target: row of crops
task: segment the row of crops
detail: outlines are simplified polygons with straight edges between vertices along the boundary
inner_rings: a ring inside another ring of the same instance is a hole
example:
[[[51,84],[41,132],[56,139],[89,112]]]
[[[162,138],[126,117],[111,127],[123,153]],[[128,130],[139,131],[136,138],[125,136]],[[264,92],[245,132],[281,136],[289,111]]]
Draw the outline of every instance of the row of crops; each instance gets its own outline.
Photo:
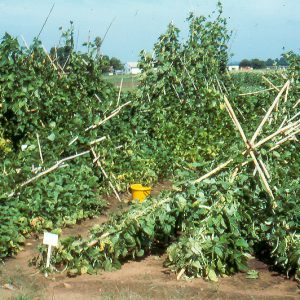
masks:
[[[152,184],[163,178],[172,178],[176,188],[112,216],[106,224],[92,227],[89,238],[70,237],[61,241],[52,258],[52,265],[58,270],[67,269],[70,275],[93,273],[100,269],[109,270],[120,268],[125,260],[143,256],[158,249],[167,251],[166,265],[180,276],[203,277],[213,280],[247,268],[247,261],[250,255],[264,256],[269,262],[283,272],[300,276],[299,183],[300,172],[299,147],[299,100],[300,58],[294,53],[286,54],[291,66],[286,72],[265,74],[265,78],[257,74],[231,76],[226,71],[228,56],[227,44],[230,37],[220,7],[217,15],[208,18],[191,14],[189,18],[189,37],[181,42],[178,29],[171,23],[165,34],[160,36],[151,53],[140,52],[140,65],[143,71],[138,89],[131,93],[120,93],[101,77],[101,57],[91,43],[88,53],[83,54],[72,50],[62,67],[54,51],[49,55],[37,39],[29,48],[21,46],[16,39],[8,35],[4,36],[0,45],[0,151],[2,155],[0,181],[0,260],[19,252],[26,237],[45,229],[57,232],[61,228],[101,213],[106,205],[100,194],[125,192],[129,184],[136,181]],[[40,248],[40,255],[32,261],[43,269],[46,255],[45,248]],[[266,91],[257,93],[249,93],[248,85],[254,85]],[[66,46],[72,45],[72,32],[64,35]]]

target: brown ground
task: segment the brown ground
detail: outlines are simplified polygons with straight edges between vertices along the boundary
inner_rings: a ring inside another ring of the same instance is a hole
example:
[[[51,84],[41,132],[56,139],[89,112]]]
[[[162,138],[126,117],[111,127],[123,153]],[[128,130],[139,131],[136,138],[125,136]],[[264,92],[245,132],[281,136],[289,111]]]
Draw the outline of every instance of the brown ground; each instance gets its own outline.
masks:
[[[84,275],[73,278],[69,278],[62,274],[55,274],[46,278],[35,269],[28,266],[28,260],[37,254],[36,246],[41,243],[41,239],[37,240],[32,239],[27,241],[24,251],[20,252],[17,256],[8,260],[0,269],[0,286],[10,283],[13,290],[0,288],[0,299],[17,299],[21,300],[38,299],[52,300],[69,299],[73,300],[82,299],[172,299],[247,299],[251,300],[258,299],[300,299],[300,291],[295,281],[289,280],[274,272],[270,272],[265,264],[255,259],[249,261],[250,268],[259,271],[259,279],[246,279],[245,274],[240,273],[230,277],[220,279],[218,283],[208,282],[202,279],[186,280],[176,280],[176,275],[163,267],[164,256],[150,256],[140,261],[131,261],[123,265],[122,269],[114,272],[106,272],[96,275]],[[104,222],[108,217],[103,215],[94,219],[86,220],[75,226],[64,230],[63,236],[78,234],[86,236],[89,228],[95,224]],[[171,184],[168,181],[163,184],[159,184],[154,190],[155,195],[162,189],[170,188]],[[110,198],[111,206],[108,211],[113,211],[121,206],[114,199]],[[128,199],[128,195],[124,195],[123,200]]]

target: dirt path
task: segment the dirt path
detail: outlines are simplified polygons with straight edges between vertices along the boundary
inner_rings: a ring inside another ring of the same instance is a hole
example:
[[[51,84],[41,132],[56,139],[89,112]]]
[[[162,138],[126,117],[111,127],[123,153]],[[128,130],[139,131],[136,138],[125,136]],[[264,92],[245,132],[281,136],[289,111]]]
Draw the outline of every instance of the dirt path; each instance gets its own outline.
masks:
[[[24,251],[20,252],[17,256],[6,261],[5,265],[0,268],[0,286],[10,283],[13,290],[0,288],[0,299],[17,299],[21,300],[36,299],[54,300],[67,299],[75,300],[80,299],[206,299],[247,299],[251,300],[258,299],[300,299],[300,291],[295,281],[288,280],[274,272],[270,272],[265,264],[254,259],[249,262],[250,267],[260,272],[259,279],[254,280],[246,279],[245,274],[240,273],[230,277],[220,279],[218,283],[207,282],[202,279],[176,281],[176,276],[163,266],[165,256],[150,256],[140,261],[130,261],[123,265],[122,269],[114,272],[104,272],[97,275],[84,275],[73,278],[69,278],[62,274],[56,274],[46,278],[34,268],[28,266],[28,260],[37,254],[36,248],[41,242],[41,237],[37,240],[32,239],[27,241]],[[96,224],[102,223],[107,220],[107,216],[103,215],[99,217],[87,220],[71,228],[66,228],[63,232],[64,236],[80,234],[87,237],[89,228]],[[110,197],[111,206],[107,213],[117,210],[121,205]],[[154,194],[171,186],[168,181],[154,188]],[[124,194],[123,200],[127,200],[129,196]]]

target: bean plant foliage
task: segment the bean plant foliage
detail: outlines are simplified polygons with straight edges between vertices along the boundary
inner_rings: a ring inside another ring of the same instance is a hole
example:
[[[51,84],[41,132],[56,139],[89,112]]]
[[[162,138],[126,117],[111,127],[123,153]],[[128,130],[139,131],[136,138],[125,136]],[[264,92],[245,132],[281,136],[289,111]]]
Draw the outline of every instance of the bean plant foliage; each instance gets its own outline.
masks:
[[[26,236],[32,231],[59,228],[100,212],[105,205],[98,195],[108,191],[107,181],[93,163],[91,152],[69,161],[60,168],[25,186],[23,182],[51,166],[60,159],[89,150],[92,142],[103,136],[107,138],[94,146],[100,162],[118,191],[124,191],[131,182],[138,181],[151,184],[162,178],[173,178],[174,189],[149,198],[141,204],[132,203],[127,210],[113,214],[106,223],[92,227],[89,238],[71,237],[61,240],[52,257],[52,271],[66,269],[70,276],[120,268],[126,260],[145,256],[158,250],[167,252],[166,265],[180,276],[202,277],[215,281],[220,277],[247,270],[247,260],[254,255],[266,259],[274,267],[288,275],[300,276],[299,207],[299,144],[295,136],[277,148],[278,136],[254,151],[255,155],[267,165],[269,183],[274,195],[272,199],[260,179],[240,137],[224,103],[224,94],[229,100],[249,140],[263,117],[287,79],[290,80],[289,92],[283,95],[278,107],[263,128],[259,138],[268,137],[289,119],[299,122],[299,56],[292,52],[285,54],[290,64],[288,71],[265,74],[266,80],[259,75],[231,75],[225,70],[229,57],[227,44],[230,38],[222,12],[222,5],[218,4],[216,12],[207,17],[190,14],[188,18],[189,34],[185,40],[180,39],[180,30],[171,23],[155,44],[152,53],[141,52],[139,62],[142,72],[137,90],[118,98],[118,92],[101,78],[101,58],[93,43],[89,44],[90,52],[83,54],[72,50],[64,65],[60,67],[52,51],[50,61],[38,40],[28,49],[21,47],[15,39],[7,35],[3,38],[0,49],[1,74],[0,78],[1,112],[0,150],[3,155],[1,182],[1,240],[0,244],[2,257],[16,253]],[[217,173],[199,182],[194,180],[228,160],[232,162]],[[40,254],[31,261],[45,271],[46,249],[41,245]],[[116,116],[100,126],[89,127],[100,122],[127,101],[131,101]],[[248,93],[248,81],[256,89],[267,89],[266,93]],[[72,49],[72,29],[65,37]],[[43,163],[39,150],[38,139],[43,153]],[[270,89],[270,80],[276,88]]]

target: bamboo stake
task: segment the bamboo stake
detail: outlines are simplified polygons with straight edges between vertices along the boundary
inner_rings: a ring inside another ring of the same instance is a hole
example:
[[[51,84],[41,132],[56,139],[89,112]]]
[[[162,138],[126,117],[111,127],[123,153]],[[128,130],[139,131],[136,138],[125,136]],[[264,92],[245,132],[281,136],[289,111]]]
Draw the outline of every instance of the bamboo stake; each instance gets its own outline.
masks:
[[[123,77],[121,80],[118,96],[117,101],[117,106],[119,106],[119,102],[121,94],[122,87],[123,83]]]
[[[43,122],[42,121],[41,119],[40,122],[43,128],[45,128],[45,126]]]
[[[67,161],[71,160],[84,155],[88,154],[90,152],[89,150],[87,151],[81,152],[81,153],[70,156],[60,160],[54,165],[48,169],[40,173],[36,176],[28,180],[20,185],[20,187],[24,187],[24,186],[29,184],[30,183],[43,176],[55,170],[61,165]]]
[[[181,100],[179,95],[173,83],[172,86],[175,92],[177,97],[182,104],[182,100]]]
[[[286,92],[284,98],[284,102],[288,101],[287,100],[287,98],[289,86],[290,83],[289,83],[286,88]],[[279,99],[275,107],[275,111],[278,111],[279,107]]]
[[[221,86],[222,84],[223,88],[228,95],[228,91],[224,83],[223,82],[222,80],[221,82]],[[205,78],[205,80],[206,80],[206,79]]]
[[[253,151],[250,151],[250,154],[258,171],[264,185],[266,189],[266,190],[269,194],[273,200],[275,199],[273,194],[268,183],[264,173],[261,168],[257,160],[255,155],[254,155]]]
[[[56,66],[53,62],[46,49],[42,44],[42,47],[46,55],[54,69],[57,71],[57,67]]]
[[[253,145],[253,149],[255,149],[266,143],[268,141],[272,139],[278,135],[285,132],[286,131],[292,128],[296,127],[300,124],[300,120],[296,122],[288,125],[284,127],[279,129],[275,132],[272,134],[261,140],[255,144]]]
[[[152,205],[154,206],[150,206],[139,214],[134,216],[134,218],[132,219],[136,220],[141,217],[148,213],[148,209],[154,209],[158,207],[171,200],[170,198],[167,198],[155,204]],[[121,229],[119,229],[119,230],[111,232],[106,232],[99,237],[97,239],[93,240],[87,244],[88,247],[92,247],[96,245],[100,240],[105,238],[113,234],[115,234],[121,231]],[[122,228],[124,226],[125,222],[124,220],[121,224],[117,224],[119,225],[118,228]]]
[[[290,85],[288,85],[286,91],[284,98],[284,103],[286,103],[288,99],[288,97],[289,89]]]
[[[232,159],[231,159],[220,165],[208,173],[204,175],[198,179],[194,181],[194,183],[198,183],[214,174],[223,169],[234,160]],[[280,142],[281,142],[278,146],[275,146],[269,150],[271,151],[279,147],[281,144],[290,139],[296,134],[300,131],[300,130],[299,130],[291,134],[287,137],[277,143],[276,145]],[[252,149],[256,149],[261,146],[268,140],[276,136],[273,134],[259,142],[253,146],[252,145]],[[236,167],[232,175],[231,181],[232,180],[236,177],[236,176],[240,167],[242,167],[248,164],[249,162],[250,161],[246,161],[242,163],[237,167]],[[246,150],[241,153],[244,155],[247,153],[247,150]],[[277,135],[281,133],[281,132],[279,129],[277,132]],[[289,124],[287,128],[287,129],[291,128]],[[267,173],[266,175],[268,176],[269,174]],[[294,124],[293,124],[291,125],[296,125]]]
[[[265,89],[253,92],[243,93],[238,95],[238,96],[242,96],[251,95],[262,93],[267,91],[274,90],[273,86],[272,88]]]
[[[184,273],[185,271],[185,270],[183,267],[180,272],[179,272],[177,276],[177,280],[181,280],[180,279]]]
[[[95,94],[94,95],[100,103],[102,103],[101,99]]]
[[[279,88],[276,87],[269,79],[264,76],[261,77],[274,89],[278,92],[280,91]]]
[[[23,35],[21,35],[21,37],[26,48],[29,49],[29,47]]]
[[[241,110],[237,107],[236,108],[238,111],[240,115],[243,119],[245,122],[246,120],[246,119]]]
[[[257,172],[257,168],[255,168],[253,172],[253,176],[255,176]]]
[[[265,164],[264,163],[261,159],[258,159],[259,162],[262,168],[268,179],[270,179],[271,176],[270,175]]]
[[[104,136],[102,137],[90,142],[89,145],[91,145],[91,146],[96,144],[106,139],[106,136]]]
[[[106,139],[106,136],[104,136],[102,137],[97,139],[93,141],[89,142],[89,145],[94,145]],[[68,146],[72,145],[73,143],[77,141],[79,137],[77,135],[74,139],[69,142]]]
[[[41,161],[42,165],[44,163],[43,158],[41,147],[38,133],[36,133],[38,145],[39,151]]]
[[[192,184],[201,182],[202,181],[205,179],[206,179],[217,173],[217,172],[222,170],[228,165],[235,160],[231,159],[229,160],[228,160],[224,163],[221,164],[208,173],[204,175],[198,179],[191,182]],[[300,129],[298,130],[289,136],[283,139],[276,143],[276,146],[275,146],[269,150],[269,152],[273,151],[273,150],[278,148],[285,142],[289,140],[296,134],[300,132]],[[239,169],[244,166],[250,163],[252,161],[250,160],[242,163],[234,169],[231,180],[232,181],[237,174]],[[242,153],[243,155],[247,153],[247,151],[243,151]],[[254,174],[254,176],[257,171],[255,167]]]
[[[279,141],[269,150],[272,151],[278,148],[279,146],[280,148],[280,145],[287,141],[295,138],[296,134],[298,134],[300,132],[300,128],[299,130],[297,130],[291,134]]]
[[[59,64],[58,59],[57,47],[56,46],[54,47],[55,53],[55,59],[57,62],[57,64]]]
[[[95,151],[93,147],[91,147],[91,151],[94,157],[94,160],[97,165],[101,170],[101,171],[106,179],[108,180],[109,184],[112,189],[118,200],[119,201],[121,202],[121,199],[118,193],[112,183],[109,179],[108,175],[107,174],[103,168],[100,162],[99,161],[100,155],[99,157],[97,156]]]
[[[219,81],[216,75],[215,76],[219,89],[220,92],[223,93],[223,91]]]
[[[285,116],[283,121],[279,127],[279,129],[281,129],[285,123],[287,119],[287,116]],[[288,123],[290,121],[289,119]]]
[[[53,60],[52,60],[45,47],[43,46],[44,51],[46,55],[51,63],[53,65],[54,69],[58,71],[58,70]],[[57,65],[60,70],[63,74],[65,74],[64,70],[57,61]],[[58,72],[58,73],[60,76],[62,75]]]
[[[229,160],[224,163],[223,163],[211,171],[199,178],[193,181],[192,184],[198,183],[204,180],[204,179],[208,178],[212,175],[223,169],[232,162],[233,162],[233,159],[229,159]]]
[[[300,103],[300,98],[293,107],[294,108],[296,108]]]
[[[38,40],[48,20],[54,8],[55,4],[54,2],[43,24],[36,38]]]
[[[231,184],[232,183],[233,183],[234,180],[238,173],[239,169],[237,166],[234,170],[234,171],[231,176],[229,180]]]
[[[71,54],[71,52],[70,52],[63,66],[61,67],[59,63],[58,64],[58,65],[63,72],[64,72],[64,70],[70,58]]]
[[[18,189],[23,187],[38,179],[43,176],[44,176],[49,173],[54,171],[60,167],[65,162],[76,158],[87,154],[91,151],[89,150],[78,154],[70,156],[60,160],[55,164],[53,166],[42,172],[22,183],[16,188],[16,190],[11,193],[8,197],[12,197],[16,192]]]
[[[130,101],[127,102],[120,106],[112,112],[112,114],[101,121],[85,129],[85,131],[90,131],[88,130],[94,129],[98,127],[103,124],[116,115],[120,112],[122,108],[130,104],[132,102]]]
[[[248,142],[243,130],[233,110],[231,105],[226,96],[224,96],[224,98],[225,104],[228,109],[230,115],[240,134],[247,148],[249,148]]]
[[[290,83],[290,81],[287,81],[283,87],[278,94],[273,103],[270,107],[263,119],[259,125],[252,138],[250,142],[252,143],[250,144],[254,144],[255,141],[265,123],[269,117],[273,110],[280,98],[284,91]]]
[[[248,141],[240,124],[231,106],[231,105],[226,96],[224,96],[225,104],[227,107],[233,120],[236,125],[245,144],[245,145],[250,151],[249,153],[254,162],[255,165],[258,170],[259,174],[266,189],[269,194],[274,201],[274,197],[272,192],[267,181],[264,173],[260,167],[260,166],[252,149],[252,144],[248,142]]]
[[[95,240],[92,241],[87,244],[88,247],[92,247],[96,245],[98,243],[99,243],[100,240],[105,238],[109,236],[109,235],[113,233],[105,232],[107,233],[102,234],[99,239]]]
[[[300,115],[300,111],[297,113],[291,118],[287,121],[289,123],[290,122]]]
[[[193,79],[190,74],[184,63],[180,57],[179,58],[187,73],[190,79],[195,90],[196,92],[197,90],[197,89],[194,83]]]
[[[286,131],[286,135],[288,135],[299,128],[300,126],[300,124],[297,124],[297,125],[292,128],[291,128]],[[300,120],[299,121],[300,123]]]
[[[78,136],[76,137],[72,140],[69,142],[68,146],[72,145],[74,142],[78,140]]]
[[[179,82],[183,91],[184,93],[185,91],[185,90],[182,82],[179,78]],[[176,78],[177,78],[177,77],[176,76]]]

